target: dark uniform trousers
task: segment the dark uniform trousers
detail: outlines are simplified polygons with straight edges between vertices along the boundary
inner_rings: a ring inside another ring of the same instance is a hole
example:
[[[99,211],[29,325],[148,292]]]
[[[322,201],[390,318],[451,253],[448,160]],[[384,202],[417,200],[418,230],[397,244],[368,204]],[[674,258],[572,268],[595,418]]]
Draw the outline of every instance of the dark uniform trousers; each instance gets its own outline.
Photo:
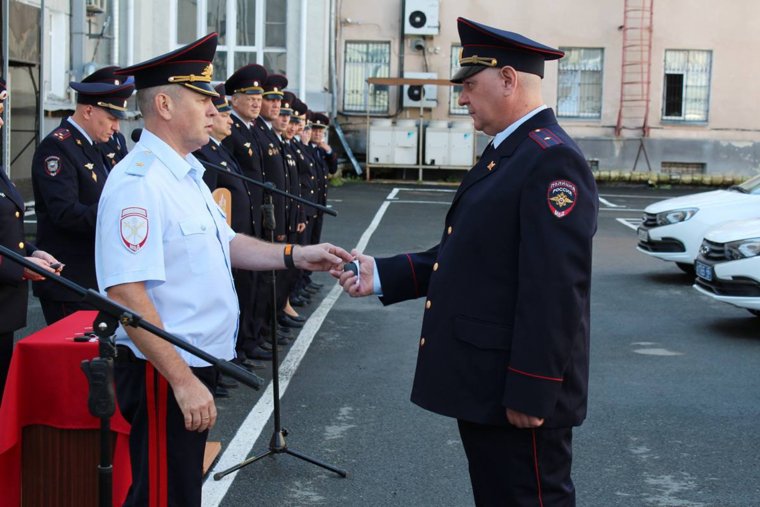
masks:
[[[94,258],[95,226],[98,201],[111,166],[99,146],[91,144],[76,127],[67,120],[63,120],[57,129],[45,137],[35,151],[32,168],[32,178],[38,222],[37,231],[37,246],[53,255],[66,266],[61,275],[86,288],[97,289]],[[47,280],[34,283],[34,293],[39,298],[46,321],[50,324],[69,314],[81,309],[93,309],[80,301],[80,296],[66,288]]]
[[[255,236],[254,218],[260,214],[260,209],[256,207],[253,197],[252,185],[230,174],[223,174],[211,169],[207,169],[203,176],[204,181],[212,191],[218,188],[224,188],[230,191],[231,221],[231,227],[236,232],[250,236]],[[251,352],[257,344],[258,338],[255,331],[254,307],[255,303],[255,291],[258,275],[256,271],[242,270],[233,268],[232,273],[239,304],[240,317],[236,348],[237,356],[241,357],[246,351]],[[193,154],[201,161],[204,161],[226,169],[231,173],[242,174],[240,167],[228,150],[222,145],[217,145],[213,140]]]
[[[24,269],[21,265],[6,259],[0,259],[0,402],[1,400],[14,346],[13,334],[15,330],[22,328],[26,325],[28,293],[28,281],[23,280]],[[6,174],[4,169],[0,166],[0,244],[23,256],[30,256],[36,248],[25,242],[23,224],[25,209],[24,200]]]
[[[595,182],[581,151],[558,124],[551,110],[543,110],[523,123],[496,148],[489,146],[458,188],[447,214],[440,243],[428,251],[376,259],[384,305],[425,296],[426,300],[411,400],[422,408],[466,422],[459,425],[470,465],[472,484],[480,505],[574,505],[570,469],[571,428],[582,423],[586,415],[588,383],[592,239],[597,227],[598,197]],[[536,431],[515,430],[506,421],[506,408],[546,420]]]
[[[128,347],[119,346],[114,370],[117,400],[123,417],[131,424],[129,443],[132,468],[132,483],[124,507],[145,507],[149,505],[167,505],[171,507],[201,507],[201,489],[187,486],[202,484],[203,457],[208,432],[187,431],[184,426],[184,418],[168,383],[149,362],[136,358]],[[213,367],[190,368],[196,376],[213,392],[216,386],[217,372]],[[168,503],[162,503],[165,497]]]

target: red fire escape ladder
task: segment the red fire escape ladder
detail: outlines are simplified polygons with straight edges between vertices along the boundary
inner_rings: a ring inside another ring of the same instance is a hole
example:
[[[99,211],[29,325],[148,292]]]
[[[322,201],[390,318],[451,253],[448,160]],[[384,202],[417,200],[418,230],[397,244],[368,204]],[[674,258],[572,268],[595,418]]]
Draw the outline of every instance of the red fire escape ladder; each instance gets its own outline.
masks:
[[[650,135],[648,122],[650,99],[651,61],[653,17],[653,0],[624,0],[624,23],[622,27],[623,36],[621,81],[619,110],[615,132],[615,136],[620,136],[623,130],[640,130],[642,138]]]

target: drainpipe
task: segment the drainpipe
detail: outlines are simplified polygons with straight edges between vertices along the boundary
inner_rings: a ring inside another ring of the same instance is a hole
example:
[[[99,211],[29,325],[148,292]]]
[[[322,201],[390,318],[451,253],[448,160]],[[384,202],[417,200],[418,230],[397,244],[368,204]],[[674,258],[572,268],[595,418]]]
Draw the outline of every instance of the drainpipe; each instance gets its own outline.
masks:
[[[307,0],[301,0],[300,7],[299,45],[299,95],[302,100],[306,102],[306,50],[308,10],[308,4]]]
[[[2,43],[3,51],[2,58],[3,60],[2,75],[10,87],[9,62],[9,0],[2,0],[2,18],[3,22],[2,31]],[[10,114],[12,98],[10,95],[5,104],[5,110],[3,114],[4,126],[2,129],[2,138],[3,156],[0,164],[6,171],[9,176],[10,174]]]
[[[72,81],[79,81],[82,77],[85,61],[85,51],[87,38],[86,27],[86,11],[85,2],[80,0],[71,0],[71,10],[71,75],[70,77]]]

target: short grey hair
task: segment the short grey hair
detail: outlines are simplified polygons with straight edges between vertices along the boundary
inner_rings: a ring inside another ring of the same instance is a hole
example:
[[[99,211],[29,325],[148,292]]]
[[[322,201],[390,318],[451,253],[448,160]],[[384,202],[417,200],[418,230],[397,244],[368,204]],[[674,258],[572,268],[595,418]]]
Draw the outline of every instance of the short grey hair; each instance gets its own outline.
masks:
[[[158,94],[163,93],[175,99],[178,97],[178,86],[171,84],[167,84],[165,85],[157,86],[144,89],[138,90],[136,94],[136,99],[138,108],[144,117],[154,116],[156,114],[155,107],[155,98]]]

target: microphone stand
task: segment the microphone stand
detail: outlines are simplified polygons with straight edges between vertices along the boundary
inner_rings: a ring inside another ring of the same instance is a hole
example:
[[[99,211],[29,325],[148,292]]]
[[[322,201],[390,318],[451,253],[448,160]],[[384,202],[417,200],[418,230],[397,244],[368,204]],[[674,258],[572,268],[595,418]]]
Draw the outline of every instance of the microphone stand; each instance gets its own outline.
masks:
[[[211,364],[227,375],[256,390],[262,387],[263,381],[248,371],[228,361],[217,358],[146,321],[137,313],[101,295],[93,289],[86,289],[62,276],[54,275],[10,249],[0,245],[0,263],[11,260],[38,274],[63,286],[80,295],[83,301],[100,310],[93,324],[93,329],[99,340],[99,357],[83,361],[81,367],[87,377],[89,386],[88,408],[93,416],[100,419],[100,462],[98,469],[99,507],[112,507],[112,477],[113,471],[111,449],[110,419],[115,411],[115,397],[113,377],[113,359],[117,354],[114,335],[117,325],[139,327]]]
[[[259,187],[271,194],[276,194],[293,200],[301,203],[305,205],[316,209],[332,216],[337,216],[337,212],[331,208],[309,201],[301,197],[276,188],[271,182],[262,182],[238,173],[230,171],[225,167],[201,160],[197,159],[203,166],[216,172],[235,177]],[[271,229],[274,230],[274,224]]]
[[[279,363],[277,339],[277,305],[275,275],[275,269],[270,272],[272,287],[271,293],[272,303],[272,324],[270,330],[270,337],[272,348],[272,367],[273,409],[274,427],[267,451],[257,456],[252,456],[237,464],[223,471],[214,474],[213,478],[218,481],[227,475],[270,455],[287,454],[336,473],[342,477],[347,477],[347,472],[338,468],[297,452],[289,448],[285,439],[289,431],[281,427],[279,380]],[[270,242],[275,243],[275,219],[272,192],[294,198],[301,202],[322,210],[334,216],[338,214],[332,210],[317,204],[311,203],[301,198],[275,188],[271,183],[261,183],[246,177],[242,178],[264,188],[265,194],[265,203],[262,207],[264,229],[269,233]],[[227,171],[219,166],[215,166],[220,170],[240,177],[241,175]],[[213,164],[207,165],[213,168]],[[206,166],[206,162],[201,162]]]

